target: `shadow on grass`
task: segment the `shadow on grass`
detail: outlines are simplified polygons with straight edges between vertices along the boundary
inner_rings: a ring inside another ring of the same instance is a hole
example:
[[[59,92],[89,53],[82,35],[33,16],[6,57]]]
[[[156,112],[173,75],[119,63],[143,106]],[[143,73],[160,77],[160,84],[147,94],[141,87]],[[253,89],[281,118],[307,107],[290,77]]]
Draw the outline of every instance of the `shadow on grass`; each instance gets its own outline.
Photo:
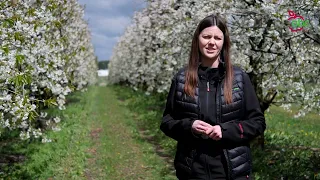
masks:
[[[79,98],[75,96],[67,98],[66,103],[66,105],[68,105],[80,102],[80,98]]]
[[[37,153],[39,149],[43,146],[43,144],[40,139],[31,138],[27,140],[21,140],[19,136],[21,131],[17,130],[11,130],[5,129],[1,132],[0,141],[0,179],[33,179],[33,175],[42,170],[46,168],[47,162],[43,163],[38,163],[38,168],[33,166],[32,173],[28,171],[28,169],[23,167],[28,160],[30,156]],[[66,106],[76,103],[80,102],[79,92],[75,92],[67,96],[67,100],[68,104]],[[63,113],[57,108],[48,108],[44,110],[49,114],[47,118],[57,116],[63,117]],[[48,130],[42,129],[44,134]],[[35,173],[32,175],[30,174]]]
[[[20,167],[27,159],[27,154],[30,153],[35,153],[35,149],[33,149],[29,148],[30,143],[37,140],[30,140],[22,141],[19,137],[19,131],[17,130],[13,131],[9,131],[7,130],[2,133],[0,140],[0,178],[9,179],[15,179],[11,177]],[[22,176],[24,177],[19,177],[22,178],[28,178],[27,174]]]
[[[8,165],[12,165],[15,163],[23,162],[25,160],[25,156],[24,155],[22,150],[21,152],[22,147],[26,147],[24,146],[28,143],[24,142],[20,142],[22,141],[18,138],[18,133],[20,133],[16,131],[14,132],[10,131],[12,132],[5,131],[4,133],[3,131],[0,141],[0,172],[2,172],[4,167]]]

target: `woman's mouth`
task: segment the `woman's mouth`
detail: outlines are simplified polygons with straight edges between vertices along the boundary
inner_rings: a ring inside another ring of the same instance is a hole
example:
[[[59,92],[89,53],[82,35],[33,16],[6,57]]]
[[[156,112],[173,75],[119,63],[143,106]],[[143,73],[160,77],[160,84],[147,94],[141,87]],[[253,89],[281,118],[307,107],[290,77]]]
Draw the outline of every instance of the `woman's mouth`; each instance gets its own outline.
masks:
[[[212,49],[206,48],[207,52],[210,53],[214,53],[215,49]]]

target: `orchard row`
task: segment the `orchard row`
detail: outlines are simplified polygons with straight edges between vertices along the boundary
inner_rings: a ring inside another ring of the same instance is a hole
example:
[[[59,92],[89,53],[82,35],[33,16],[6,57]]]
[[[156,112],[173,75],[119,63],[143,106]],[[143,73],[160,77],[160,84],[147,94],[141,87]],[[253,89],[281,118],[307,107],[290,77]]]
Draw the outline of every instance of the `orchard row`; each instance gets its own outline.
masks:
[[[320,70],[320,38],[320,26],[316,23],[320,21],[317,14],[320,10],[320,4],[312,0],[301,1],[295,0],[288,2],[283,1],[280,6],[276,3],[254,0],[249,2],[240,0],[223,1],[217,0],[205,0],[201,1],[187,0],[174,1],[170,0],[149,1],[144,9],[136,13],[131,24],[126,31],[115,48],[109,66],[110,72],[109,76],[111,81],[115,83],[120,82],[125,83],[135,88],[142,88],[148,93],[157,93],[168,92],[173,75],[181,68],[187,64],[194,32],[201,19],[213,13],[218,13],[226,19],[230,34],[232,46],[231,51],[231,59],[233,63],[243,68],[250,76],[259,99],[263,105],[262,109],[266,110],[273,103],[289,109],[292,103],[301,108],[297,116],[300,116],[313,109],[320,113],[319,103],[320,99],[320,82],[319,78]],[[310,22],[292,21],[293,27],[308,26],[305,31],[291,32],[290,27],[286,22],[289,17],[287,9],[292,9],[296,13],[310,18]]]
[[[87,22],[83,19],[84,11],[83,7],[79,5],[76,0],[48,0],[42,1],[29,0],[25,1],[0,1],[0,96],[0,133],[6,131],[19,130],[21,139],[27,139],[31,137],[41,137],[43,134],[41,127],[48,126],[59,129],[57,124],[61,119],[58,117],[48,117],[44,111],[47,107],[56,106],[63,110],[66,102],[66,95],[74,91],[83,89],[90,83],[94,82],[96,78],[96,72],[97,66]],[[47,141],[44,137],[42,141]]]

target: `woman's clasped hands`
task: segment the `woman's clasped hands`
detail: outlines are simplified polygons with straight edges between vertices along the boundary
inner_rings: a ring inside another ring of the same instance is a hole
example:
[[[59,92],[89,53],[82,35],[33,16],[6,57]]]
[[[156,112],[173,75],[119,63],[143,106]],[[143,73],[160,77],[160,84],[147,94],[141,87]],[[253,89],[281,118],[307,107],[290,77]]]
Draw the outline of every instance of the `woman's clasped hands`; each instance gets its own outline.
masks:
[[[195,120],[193,124],[192,125],[192,129],[193,133],[197,134],[202,135],[203,138],[210,138],[214,140],[220,140],[222,137],[222,133],[220,125],[215,125],[213,126],[203,121],[199,120]]]

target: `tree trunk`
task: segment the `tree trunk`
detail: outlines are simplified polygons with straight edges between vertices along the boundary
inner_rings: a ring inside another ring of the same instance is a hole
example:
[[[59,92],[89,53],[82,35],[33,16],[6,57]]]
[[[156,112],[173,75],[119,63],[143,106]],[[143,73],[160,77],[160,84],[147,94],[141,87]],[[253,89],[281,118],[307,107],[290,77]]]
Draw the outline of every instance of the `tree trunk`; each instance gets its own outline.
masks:
[[[263,96],[263,88],[258,84],[262,84],[263,76],[264,75],[259,74],[257,75],[253,73],[249,73],[249,76],[251,81],[253,85],[259,101],[260,103],[260,107],[263,114],[265,114],[265,111],[269,108],[277,93],[275,89],[269,89],[267,94],[265,95],[267,96]],[[257,142],[259,146],[263,149],[264,149],[264,141],[265,143],[264,132],[263,134],[257,137]]]

